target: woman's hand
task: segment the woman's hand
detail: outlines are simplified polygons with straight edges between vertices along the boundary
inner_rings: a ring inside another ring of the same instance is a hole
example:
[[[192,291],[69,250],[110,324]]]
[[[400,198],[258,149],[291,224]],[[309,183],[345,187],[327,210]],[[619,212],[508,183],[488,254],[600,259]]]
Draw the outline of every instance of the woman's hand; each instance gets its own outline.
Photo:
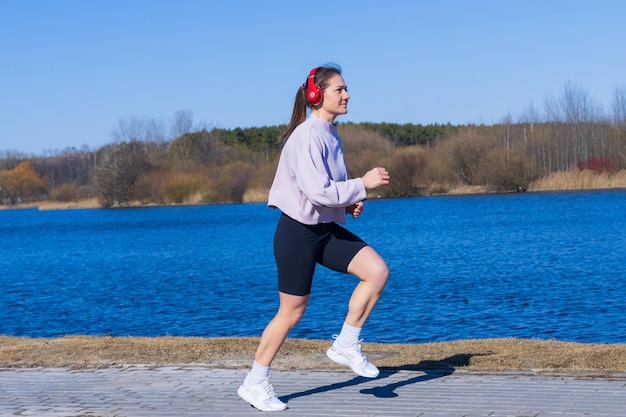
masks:
[[[355,219],[362,213],[364,204],[362,203],[364,202],[358,202],[350,206],[346,207],[346,213],[350,214]]]
[[[366,189],[371,189],[379,187],[377,186],[385,185],[389,184],[390,177],[388,171],[384,168],[380,167],[376,167],[367,172],[363,177],[361,177],[362,180]]]

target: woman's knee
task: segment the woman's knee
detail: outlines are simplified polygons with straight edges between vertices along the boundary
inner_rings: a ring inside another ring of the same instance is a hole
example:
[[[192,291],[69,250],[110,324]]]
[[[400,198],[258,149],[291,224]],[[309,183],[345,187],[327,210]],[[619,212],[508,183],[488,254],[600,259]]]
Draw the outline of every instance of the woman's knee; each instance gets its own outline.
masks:
[[[381,262],[377,263],[376,265],[372,267],[370,280],[377,283],[381,288],[384,287],[388,280],[390,275],[389,269],[386,263],[381,259]]]
[[[368,282],[376,283],[380,286],[384,286],[389,278],[390,272],[387,264],[378,253],[368,246],[362,249],[352,260],[348,267],[348,272],[354,274],[362,280]]]
[[[303,317],[304,315],[304,310],[294,310],[292,311],[283,311],[281,315],[283,320],[289,325],[289,328],[292,328],[296,326]]]
[[[281,302],[278,313],[278,316],[292,328],[301,320],[304,315],[308,302],[309,296],[294,296],[282,293],[280,294]]]

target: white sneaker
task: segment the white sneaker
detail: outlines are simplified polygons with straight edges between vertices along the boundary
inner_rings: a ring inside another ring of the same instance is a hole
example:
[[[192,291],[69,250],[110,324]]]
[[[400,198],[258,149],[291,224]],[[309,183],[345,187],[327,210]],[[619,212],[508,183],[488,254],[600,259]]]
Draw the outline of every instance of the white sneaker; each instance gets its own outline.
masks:
[[[263,384],[255,385],[246,385],[245,383],[239,387],[237,392],[240,397],[256,408],[261,411],[279,411],[287,409],[287,405],[278,399],[273,390],[272,386],[266,378]]]
[[[361,345],[357,343],[356,345],[349,348],[338,348],[335,343],[328,349],[326,353],[329,358],[335,362],[349,367],[356,373],[361,376],[369,378],[376,378],[379,374],[379,369],[368,361],[361,350]]]

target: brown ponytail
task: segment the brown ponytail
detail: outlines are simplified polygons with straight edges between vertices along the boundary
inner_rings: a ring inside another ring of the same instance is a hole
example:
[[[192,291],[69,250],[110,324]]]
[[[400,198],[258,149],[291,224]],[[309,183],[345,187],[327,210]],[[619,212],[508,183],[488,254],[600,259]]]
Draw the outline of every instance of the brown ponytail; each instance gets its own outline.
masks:
[[[312,107],[306,96],[307,90],[307,81],[298,88],[296,95],[291,120],[286,130],[279,138],[280,142],[287,140],[297,126],[306,120],[307,107]],[[326,89],[328,85],[328,80],[335,74],[341,75],[341,68],[335,64],[328,64],[317,69],[315,76],[314,83],[320,87],[322,91]]]
[[[279,141],[286,141],[291,134],[297,126],[306,120],[306,110],[309,105],[308,101],[306,97],[306,85],[303,84],[298,88],[295,99],[294,104],[291,120],[288,126],[286,131],[279,137]]]

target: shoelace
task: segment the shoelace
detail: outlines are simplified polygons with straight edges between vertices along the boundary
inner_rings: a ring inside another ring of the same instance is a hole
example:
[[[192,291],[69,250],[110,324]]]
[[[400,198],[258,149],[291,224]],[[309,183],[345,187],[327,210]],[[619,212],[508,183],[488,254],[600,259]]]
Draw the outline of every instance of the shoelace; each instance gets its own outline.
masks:
[[[363,362],[368,363],[367,359],[363,353],[362,354],[361,344],[359,343],[353,348],[352,348],[360,358],[362,363]]]
[[[362,352],[362,348],[360,343],[358,343],[356,345],[348,348],[347,349],[354,352],[360,359],[360,362],[363,363],[368,364],[367,358],[365,356]],[[359,342],[363,341],[359,340]]]
[[[354,350],[359,357],[361,358],[361,362],[369,363],[367,359],[363,353],[362,352],[361,343],[364,339],[360,339],[357,344],[353,347],[348,348],[346,349]],[[339,335],[336,334],[332,335],[332,338],[336,340],[338,336]]]
[[[277,399],[276,394],[274,393],[272,385],[268,383],[268,384],[263,386],[263,389],[266,395],[266,400],[268,400],[273,401]]]

